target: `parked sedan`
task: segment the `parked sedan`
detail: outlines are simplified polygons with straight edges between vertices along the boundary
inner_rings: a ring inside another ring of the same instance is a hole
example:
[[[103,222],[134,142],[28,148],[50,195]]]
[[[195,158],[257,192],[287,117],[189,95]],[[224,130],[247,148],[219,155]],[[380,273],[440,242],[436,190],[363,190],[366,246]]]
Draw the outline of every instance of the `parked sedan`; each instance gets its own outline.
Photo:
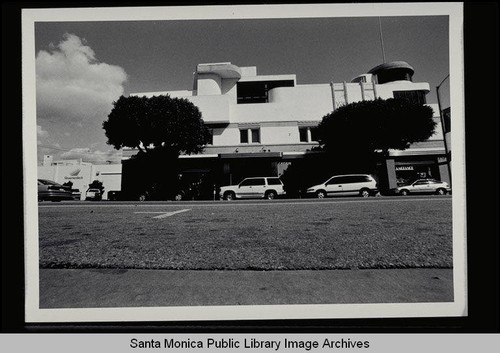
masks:
[[[73,200],[81,200],[81,193],[79,189],[71,189]]]
[[[85,200],[89,200],[98,201],[102,200],[102,195],[100,190],[99,189],[91,188],[86,191],[86,195]]]
[[[415,181],[409,185],[400,186],[395,189],[395,193],[400,195],[417,194],[433,194],[444,195],[452,191],[450,187],[449,187],[448,183],[440,181],[433,179],[420,179]]]
[[[38,201],[43,201],[48,200],[56,202],[63,200],[72,200],[73,198],[72,192],[62,185],[50,180],[42,179],[38,179]]]

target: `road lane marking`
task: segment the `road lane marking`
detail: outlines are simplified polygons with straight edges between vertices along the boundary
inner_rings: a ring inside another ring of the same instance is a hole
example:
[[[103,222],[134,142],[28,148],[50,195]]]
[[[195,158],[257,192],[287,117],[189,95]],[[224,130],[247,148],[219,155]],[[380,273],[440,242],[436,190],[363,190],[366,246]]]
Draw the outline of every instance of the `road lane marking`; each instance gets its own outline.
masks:
[[[175,211],[169,212],[163,212],[165,211],[157,212],[133,212],[136,213],[141,213],[152,214],[150,213],[157,214],[161,214],[152,218],[159,219],[160,219],[172,216],[176,214],[182,213],[185,212],[192,210],[190,209],[184,209],[182,210]]]

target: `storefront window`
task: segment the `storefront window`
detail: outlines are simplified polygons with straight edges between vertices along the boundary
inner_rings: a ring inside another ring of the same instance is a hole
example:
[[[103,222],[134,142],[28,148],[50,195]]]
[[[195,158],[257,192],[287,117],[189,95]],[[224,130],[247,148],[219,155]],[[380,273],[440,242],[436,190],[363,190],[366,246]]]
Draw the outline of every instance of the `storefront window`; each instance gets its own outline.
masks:
[[[439,172],[437,164],[406,164],[404,165],[396,165],[395,169],[397,182],[398,186],[410,184],[416,180],[430,178],[439,179]]]

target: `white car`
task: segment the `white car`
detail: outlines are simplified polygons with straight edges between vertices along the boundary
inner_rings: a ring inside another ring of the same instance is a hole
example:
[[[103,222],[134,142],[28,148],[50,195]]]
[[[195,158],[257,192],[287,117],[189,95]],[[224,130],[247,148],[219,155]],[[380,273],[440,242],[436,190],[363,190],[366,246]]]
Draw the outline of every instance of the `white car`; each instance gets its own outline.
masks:
[[[433,194],[444,195],[451,192],[451,188],[449,187],[448,183],[439,181],[434,179],[418,179],[411,184],[398,187],[395,189],[395,193],[404,196],[410,194]]]
[[[251,178],[246,178],[237,185],[227,186],[222,186],[219,193],[220,199],[229,200],[247,198],[261,198],[272,199],[285,194],[282,181],[277,177],[253,177]]]
[[[378,185],[375,179],[371,175],[363,174],[350,174],[346,175],[337,175],[332,177],[323,183],[308,188],[306,192],[308,196],[315,196],[318,198],[324,198],[328,196],[339,196],[358,195],[362,197],[366,197],[379,195]]]
[[[101,190],[92,188],[86,191],[86,195],[85,199],[88,200],[100,201],[102,198]]]

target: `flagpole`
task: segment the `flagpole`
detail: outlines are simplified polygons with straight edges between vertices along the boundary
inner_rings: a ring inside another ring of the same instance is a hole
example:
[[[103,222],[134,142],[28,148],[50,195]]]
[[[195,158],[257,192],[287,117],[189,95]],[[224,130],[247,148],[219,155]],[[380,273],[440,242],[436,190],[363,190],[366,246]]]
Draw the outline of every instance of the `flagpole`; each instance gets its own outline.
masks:
[[[379,31],[380,35],[381,47],[383,59],[383,63],[387,62],[386,61],[384,47],[383,37],[382,32],[381,18],[380,16],[378,17],[379,21]]]

